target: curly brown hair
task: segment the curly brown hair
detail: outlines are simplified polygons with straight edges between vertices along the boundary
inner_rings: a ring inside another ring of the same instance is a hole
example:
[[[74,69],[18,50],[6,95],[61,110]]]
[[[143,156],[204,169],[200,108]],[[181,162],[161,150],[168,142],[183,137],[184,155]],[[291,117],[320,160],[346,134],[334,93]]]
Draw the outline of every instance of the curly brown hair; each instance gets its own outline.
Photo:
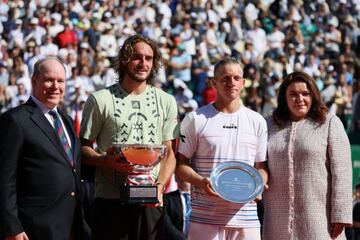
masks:
[[[286,122],[290,120],[290,114],[286,99],[286,90],[292,83],[297,82],[304,82],[309,90],[311,94],[312,98],[312,105],[308,113],[308,118],[309,118],[322,125],[325,121],[328,110],[324,103],[322,99],[319,91],[313,78],[304,72],[297,71],[288,75],[285,79],[280,86],[277,101],[278,106],[273,113],[273,119],[276,124],[280,127],[284,126]]]
[[[140,42],[143,42],[147,44],[152,48],[154,56],[153,57],[153,67],[149,76],[146,83],[150,84],[158,71],[162,64],[162,58],[157,46],[155,42],[150,39],[143,36],[139,34],[136,34],[126,39],[124,43],[120,49],[118,55],[114,64],[113,67],[115,71],[118,75],[119,77],[119,81],[121,81],[124,76],[126,72],[127,65],[129,62],[133,54],[134,49],[134,45]]]

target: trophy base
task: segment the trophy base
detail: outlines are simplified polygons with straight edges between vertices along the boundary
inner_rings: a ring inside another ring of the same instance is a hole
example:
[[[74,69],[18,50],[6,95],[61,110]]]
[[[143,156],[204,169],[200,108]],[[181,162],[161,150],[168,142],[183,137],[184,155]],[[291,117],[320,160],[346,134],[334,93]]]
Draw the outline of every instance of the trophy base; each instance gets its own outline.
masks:
[[[157,186],[147,185],[142,185],[134,186],[126,185],[121,187],[120,188],[120,201],[127,204],[154,204],[158,203],[157,194]]]

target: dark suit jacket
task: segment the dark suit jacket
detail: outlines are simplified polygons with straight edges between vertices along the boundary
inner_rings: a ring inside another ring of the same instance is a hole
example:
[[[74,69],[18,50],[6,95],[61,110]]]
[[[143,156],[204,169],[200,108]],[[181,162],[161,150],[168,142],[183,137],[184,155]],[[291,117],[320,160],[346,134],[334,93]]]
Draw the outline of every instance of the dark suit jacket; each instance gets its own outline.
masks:
[[[183,208],[180,196],[181,192],[178,190],[175,191],[165,194],[164,195],[164,229],[165,239],[182,240],[186,239],[186,235],[182,232],[184,223],[183,216]]]
[[[67,156],[55,130],[35,103],[30,98],[25,104],[0,115],[0,226],[5,237],[25,231],[31,240],[68,240],[73,223],[74,215],[81,216],[80,214],[75,214],[76,204],[80,186],[80,164],[79,160],[80,148],[80,143],[76,136],[71,119],[64,112],[59,111],[71,139],[74,156],[75,167],[73,168],[67,160]],[[74,223],[79,223],[80,219],[76,217]]]

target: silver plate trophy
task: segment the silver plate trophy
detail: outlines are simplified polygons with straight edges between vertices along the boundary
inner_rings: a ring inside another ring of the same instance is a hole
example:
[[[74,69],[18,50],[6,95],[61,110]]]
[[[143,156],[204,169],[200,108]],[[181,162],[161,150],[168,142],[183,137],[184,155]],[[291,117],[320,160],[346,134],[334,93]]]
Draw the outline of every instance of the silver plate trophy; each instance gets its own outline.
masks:
[[[214,189],[223,199],[231,202],[238,203],[246,203],[251,201],[255,199],[259,195],[263,192],[264,185],[262,177],[256,169],[248,164],[242,162],[234,161],[226,162],[217,165],[212,171],[210,177],[211,182]]]
[[[155,184],[155,180],[150,173],[154,166],[161,161],[165,154],[166,146],[157,144],[114,144],[115,153],[122,155],[122,160],[126,161],[133,166],[133,170],[128,175],[125,185],[120,187],[120,201],[131,204],[153,204],[158,203],[157,194],[157,187]]]

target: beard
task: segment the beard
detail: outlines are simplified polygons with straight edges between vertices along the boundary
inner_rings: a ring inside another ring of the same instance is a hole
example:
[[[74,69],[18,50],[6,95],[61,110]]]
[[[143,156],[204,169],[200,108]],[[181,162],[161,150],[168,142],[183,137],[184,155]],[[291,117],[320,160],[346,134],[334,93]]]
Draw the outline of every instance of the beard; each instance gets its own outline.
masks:
[[[126,73],[129,77],[130,78],[134,81],[140,83],[150,81],[150,80],[152,76],[152,71],[148,72],[148,74],[143,76],[139,76],[134,73],[138,70],[131,69],[131,71],[128,67],[126,70]]]

